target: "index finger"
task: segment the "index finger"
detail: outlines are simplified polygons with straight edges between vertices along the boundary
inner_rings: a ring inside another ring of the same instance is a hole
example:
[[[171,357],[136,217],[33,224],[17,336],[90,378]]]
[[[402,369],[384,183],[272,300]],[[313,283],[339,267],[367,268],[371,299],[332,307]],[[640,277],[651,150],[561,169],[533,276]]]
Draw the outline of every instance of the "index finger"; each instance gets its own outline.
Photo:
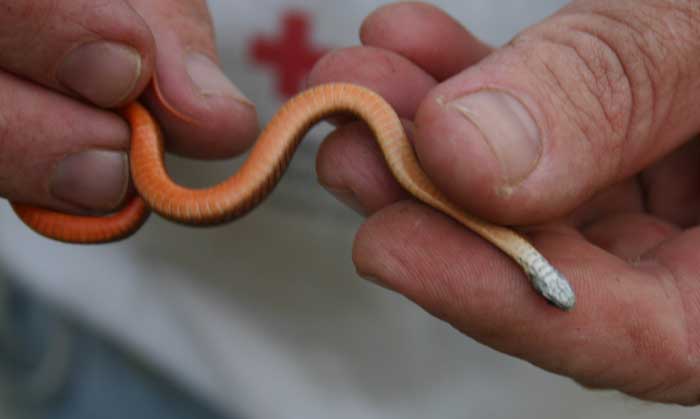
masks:
[[[689,313],[683,311],[685,304],[654,260],[648,260],[636,267],[590,244],[574,230],[558,226],[547,227],[529,236],[533,243],[570,280],[577,294],[577,305],[571,312],[563,313],[538,298],[517,266],[504,255],[443,215],[415,203],[403,202],[388,207],[370,217],[357,235],[353,251],[353,259],[360,274],[398,292],[467,335],[502,352],[521,358],[544,369],[571,377],[589,386],[618,389],[638,397],[656,400],[696,403],[697,387],[682,378],[697,373],[684,324]]]

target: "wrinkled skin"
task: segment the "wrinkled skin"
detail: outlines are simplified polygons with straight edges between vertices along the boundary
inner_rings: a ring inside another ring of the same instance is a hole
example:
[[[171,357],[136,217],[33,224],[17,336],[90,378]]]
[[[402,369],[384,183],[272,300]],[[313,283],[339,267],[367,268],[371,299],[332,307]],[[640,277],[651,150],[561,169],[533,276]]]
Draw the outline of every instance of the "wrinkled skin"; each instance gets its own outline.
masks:
[[[581,0],[518,35],[498,50],[481,42],[451,17],[430,5],[406,2],[384,6],[368,16],[360,31],[362,46],[332,52],[318,63],[308,82],[350,81],[374,88],[390,101],[404,119],[424,169],[456,204],[494,222],[518,226],[571,281],[579,297],[575,310],[565,314],[547,305],[531,290],[521,271],[506,257],[450,219],[408,198],[388,173],[367,131],[358,123],[341,124],[320,149],[318,164],[319,181],[340,199],[369,217],[357,235],[353,257],[360,274],[400,293],[480,342],[591,387],[616,389],[644,399],[693,405],[700,402],[700,250],[700,168],[700,145],[694,137],[700,130],[700,4],[693,0]],[[212,158],[236,155],[252,143],[257,132],[255,107],[219,72],[210,17],[204,0],[0,0],[0,197],[67,211],[107,211],[118,205],[128,192],[128,126],[109,110],[142,97],[168,135],[170,151],[194,157]]]
[[[126,153],[129,143],[129,129],[124,121],[108,109],[117,108],[140,97],[156,116],[167,136],[169,151],[192,157],[205,158],[231,157],[243,151],[256,139],[258,128],[255,108],[219,70],[212,23],[205,0],[81,0],[67,1],[45,0],[0,0],[0,117],[0,196],[15,201],[40,205],[68,212],[107,211],[119,205],[128,194],[129,174]],[[149,84],[153,79],[159,90]]]
[[[566,315],[547,305],[533,292],[516,265],[478,237],[441,214],[409,199],[389,175],[368,132],[358,123],[341,124],[322,146],[318,161],[319,179],[334,195],[368,217],[356,237],[353,256],[359,274],[401,294],[469,336],[485,344],[591,387],[616,389],[643,399],[692,405],[700,402],[700,197],[700,144],[694,136],[700,131],[700,3],[693,1],[575,1],[553,16],[517,35],[510,43],[496,50],[482,43],[447,14],[427,4],[403,3],[381,7],[366,19],[360,31],[362,46],[335,51],[317,63],[309,82],[352,81],[378,90],[406,120],[420,161],[431,178],[458,205],[494,222],[519,226],[548,259],[570,279],[577,293],[577,307]]]

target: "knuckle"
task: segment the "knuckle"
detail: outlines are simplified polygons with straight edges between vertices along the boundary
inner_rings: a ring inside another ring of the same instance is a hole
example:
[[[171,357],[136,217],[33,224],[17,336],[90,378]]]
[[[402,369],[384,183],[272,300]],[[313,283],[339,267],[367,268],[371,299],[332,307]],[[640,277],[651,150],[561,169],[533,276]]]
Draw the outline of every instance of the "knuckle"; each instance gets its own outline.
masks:
[[[56,6],[56,0],[47,0],[39,1],[35,0],[33,1],[11,2],[6,2],[3,5],[3,10],[2,19],[9,21],[42,21],[46,19],[54,9]]]
[[[694,50],[690,45],[700,45],[700,26],[697,21],[700,17],[700,3],[692,0],[665,0],[630,4],[631,7],[615,9],[606,8],[587,12],[582,18],[585,23],[578,25],[602,46],[601,51],[619,63],[622,78],[628,86],[629,102],[629,120],[624,135],[625,152],[621,163],[621,170],[636,165],[627,163],[633,160],[639,161],[653,154],[644,151],[655,148],[652,144],[672,123],[683,100],[678,98],[681,93],[691,88],[687,83],[695,78],[700,65],[700,48],[693,48],[697,53],[688,53]],[[661,147],[666,143],[658,142]]]
[[[671,0],[670,4],[653,11],[646,20],[650,29],[656,34],[658,43],[663,46],[665,54],[663,58],[672,71],[676,72],[679,85],[677,89],[688,90],[688,86],[681,86],[682,81],[697,80],[697,75],[700,68],[700,2],[691,0],[675,1]],[[694,88],[698,88],[697,83]]]
[[[572,135],[588,148],[605,157],[591,162],[596,165],[601,176],[607,178],[618,170],[620,153],[613,152],[623,147],[628,135],[632,111],[636,105],[632,91],[630,76],[621,61],[619,53],[612,48],[608,42],[583,30],[569,31],[541,31],[536,28],[534,33],[525,33],[515,40],[515,48],[522,47],[526,68],[544,89],[540,92],[550,103],[556,125],[566,124],[567,135]]]
[[[661,7],[661,18],[656,14],[651,21],[658,21],[663,27],[670,38],[680,43],[686,43],[696,47],[700,46],[700,3],[695,0],[670,0],[668,5]]]
[[[40,35],[48,25],[58,6],[56,0],[45,0],[43,1],[19,1],[5,2],[0,18],[0,45],[12,45],[20,41],[26,46],[31,47],[28,43],[36,42]]]
[[[587,140],[606,151],[624,149],[625,153],[611,153],[619,158],[611,169],[616,170],[619,177],[630,175],[624,171],[633,166],[627,162],[645,157],[643,153],[669,119],[676,95],[683,87],[684,74],[696,71],[698,65],[689,66],[689,60],[698,61],[699,54],[687,54],[687,44],[682,44],[679,37],[695,37],[695,43],[700,43],[700,27],[697,23],[700,7],[698,1],[676,1],[687,5],[685,9],[676,6],[666,10],[656,10],[647,5],[640,5],[631,12],[624,8],[626,15],[608,9],[579,11],[558,15],[545,24],[533,27],[514,40],[514,46],[528,44],[528,68],[539,73],[538,77],[550,85],[556,99],[563,102],[562,110],[569,109],[569,119],[576,125]],[[685,26],[674,23],[678,21],[686,22]]]

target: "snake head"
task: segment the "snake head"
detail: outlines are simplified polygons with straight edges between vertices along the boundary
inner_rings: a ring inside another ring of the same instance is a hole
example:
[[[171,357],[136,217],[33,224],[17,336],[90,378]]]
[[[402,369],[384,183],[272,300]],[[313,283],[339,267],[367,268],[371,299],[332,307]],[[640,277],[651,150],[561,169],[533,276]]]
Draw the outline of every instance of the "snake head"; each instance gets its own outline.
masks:
[[[560,309],[566,311],[570,311],[575,306],[576,298],[573,290],[568,280],[555,268],[552,267],[543,271],[535,272],[527,272],[533,286],[548,302]]]

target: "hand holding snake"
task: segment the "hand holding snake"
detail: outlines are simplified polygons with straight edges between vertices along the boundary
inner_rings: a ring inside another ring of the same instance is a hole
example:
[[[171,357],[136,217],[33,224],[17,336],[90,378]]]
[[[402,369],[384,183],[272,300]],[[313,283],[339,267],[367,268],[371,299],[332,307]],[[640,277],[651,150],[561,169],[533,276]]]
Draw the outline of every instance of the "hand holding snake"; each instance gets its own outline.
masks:
[[[381,8],[368,17],[361,28],[362,47],[339,50],[325,57],[311,74],[310,85],[347,81],[378,93],[402,119],[426,183],[461,212],[513,226],[571,280],[577,295],[576,309],[564,314],[542,302],[523,278],[522,270],[508,257],[463,226],[458,217],[418,197],[395,170],[378,134],[357,123],[342,123],[319,150],[318,177],[327,189],[369,217],[357,235],[352,257],[360,274],[399,292],[482,343],[593,387],[615,388],[644,399],[690,404],[698,403],[699,324],[700,237],[697,228],[700,203],[699,142],[690,139],[700,131],[700,86],[699,7],[696,1],[615,2],[577,1],[537,26],[525,30],[503,48],[494,50],[475,38],[451,17],[431,6],[406,2]],[[97,44],[80,51],[80,31],[43,40],[48,48],[20,49],[21,39],[8,36],[27,28],[9,25],[22,13],[4,15],[7,47],[0,50],[0,85],[7,94],[0,108],[4,129],[0,193],[10,200],[64,211],[112,209],[125,193],[125,153],[129,135],[128,125],[111,112],[99,110],[132,103],[140,95],[165,133],[169,150],[195,157],[220,157],[238,153],[254,140],[254,107],[215,70],[216,57],[207,22],[197,2],[132,0],[132,8],[95,11],[85,22],[116,19],[105,39],[127,45],[127,50]],[[220,213],[216,200],[192,199],[205,207],[159,207],[157,193],[141,193],[151,207],[164,214]],[[137,56],[138,66],[88,67],[78,78],[73,72],[94,51],[128,61]],[[192,24],[175,36],[167,30],[166,7]],[[99,76],[133,75],[105,87]],[[92,182],[99,177],[119,180],[101,189]],[[155,76],[161,94],[142,89]],[[157,164],[134,171],[138,189],[138,173],[159,172]],[[255,202],[261,189],[253,188],[242,202]],[[371,118],[344,103],[342,110],[358,113],[372,126]],[[56,39],[69,39],[67,44],[51,44]],[[136,125],[131,106],[126,116]],[[82,2],[62,2],[62,9]],[[106,171],[110,176],[84,176]],[[89,194],[70,195],[77,188]],[[185,122],[177,113],[200,124]]]

